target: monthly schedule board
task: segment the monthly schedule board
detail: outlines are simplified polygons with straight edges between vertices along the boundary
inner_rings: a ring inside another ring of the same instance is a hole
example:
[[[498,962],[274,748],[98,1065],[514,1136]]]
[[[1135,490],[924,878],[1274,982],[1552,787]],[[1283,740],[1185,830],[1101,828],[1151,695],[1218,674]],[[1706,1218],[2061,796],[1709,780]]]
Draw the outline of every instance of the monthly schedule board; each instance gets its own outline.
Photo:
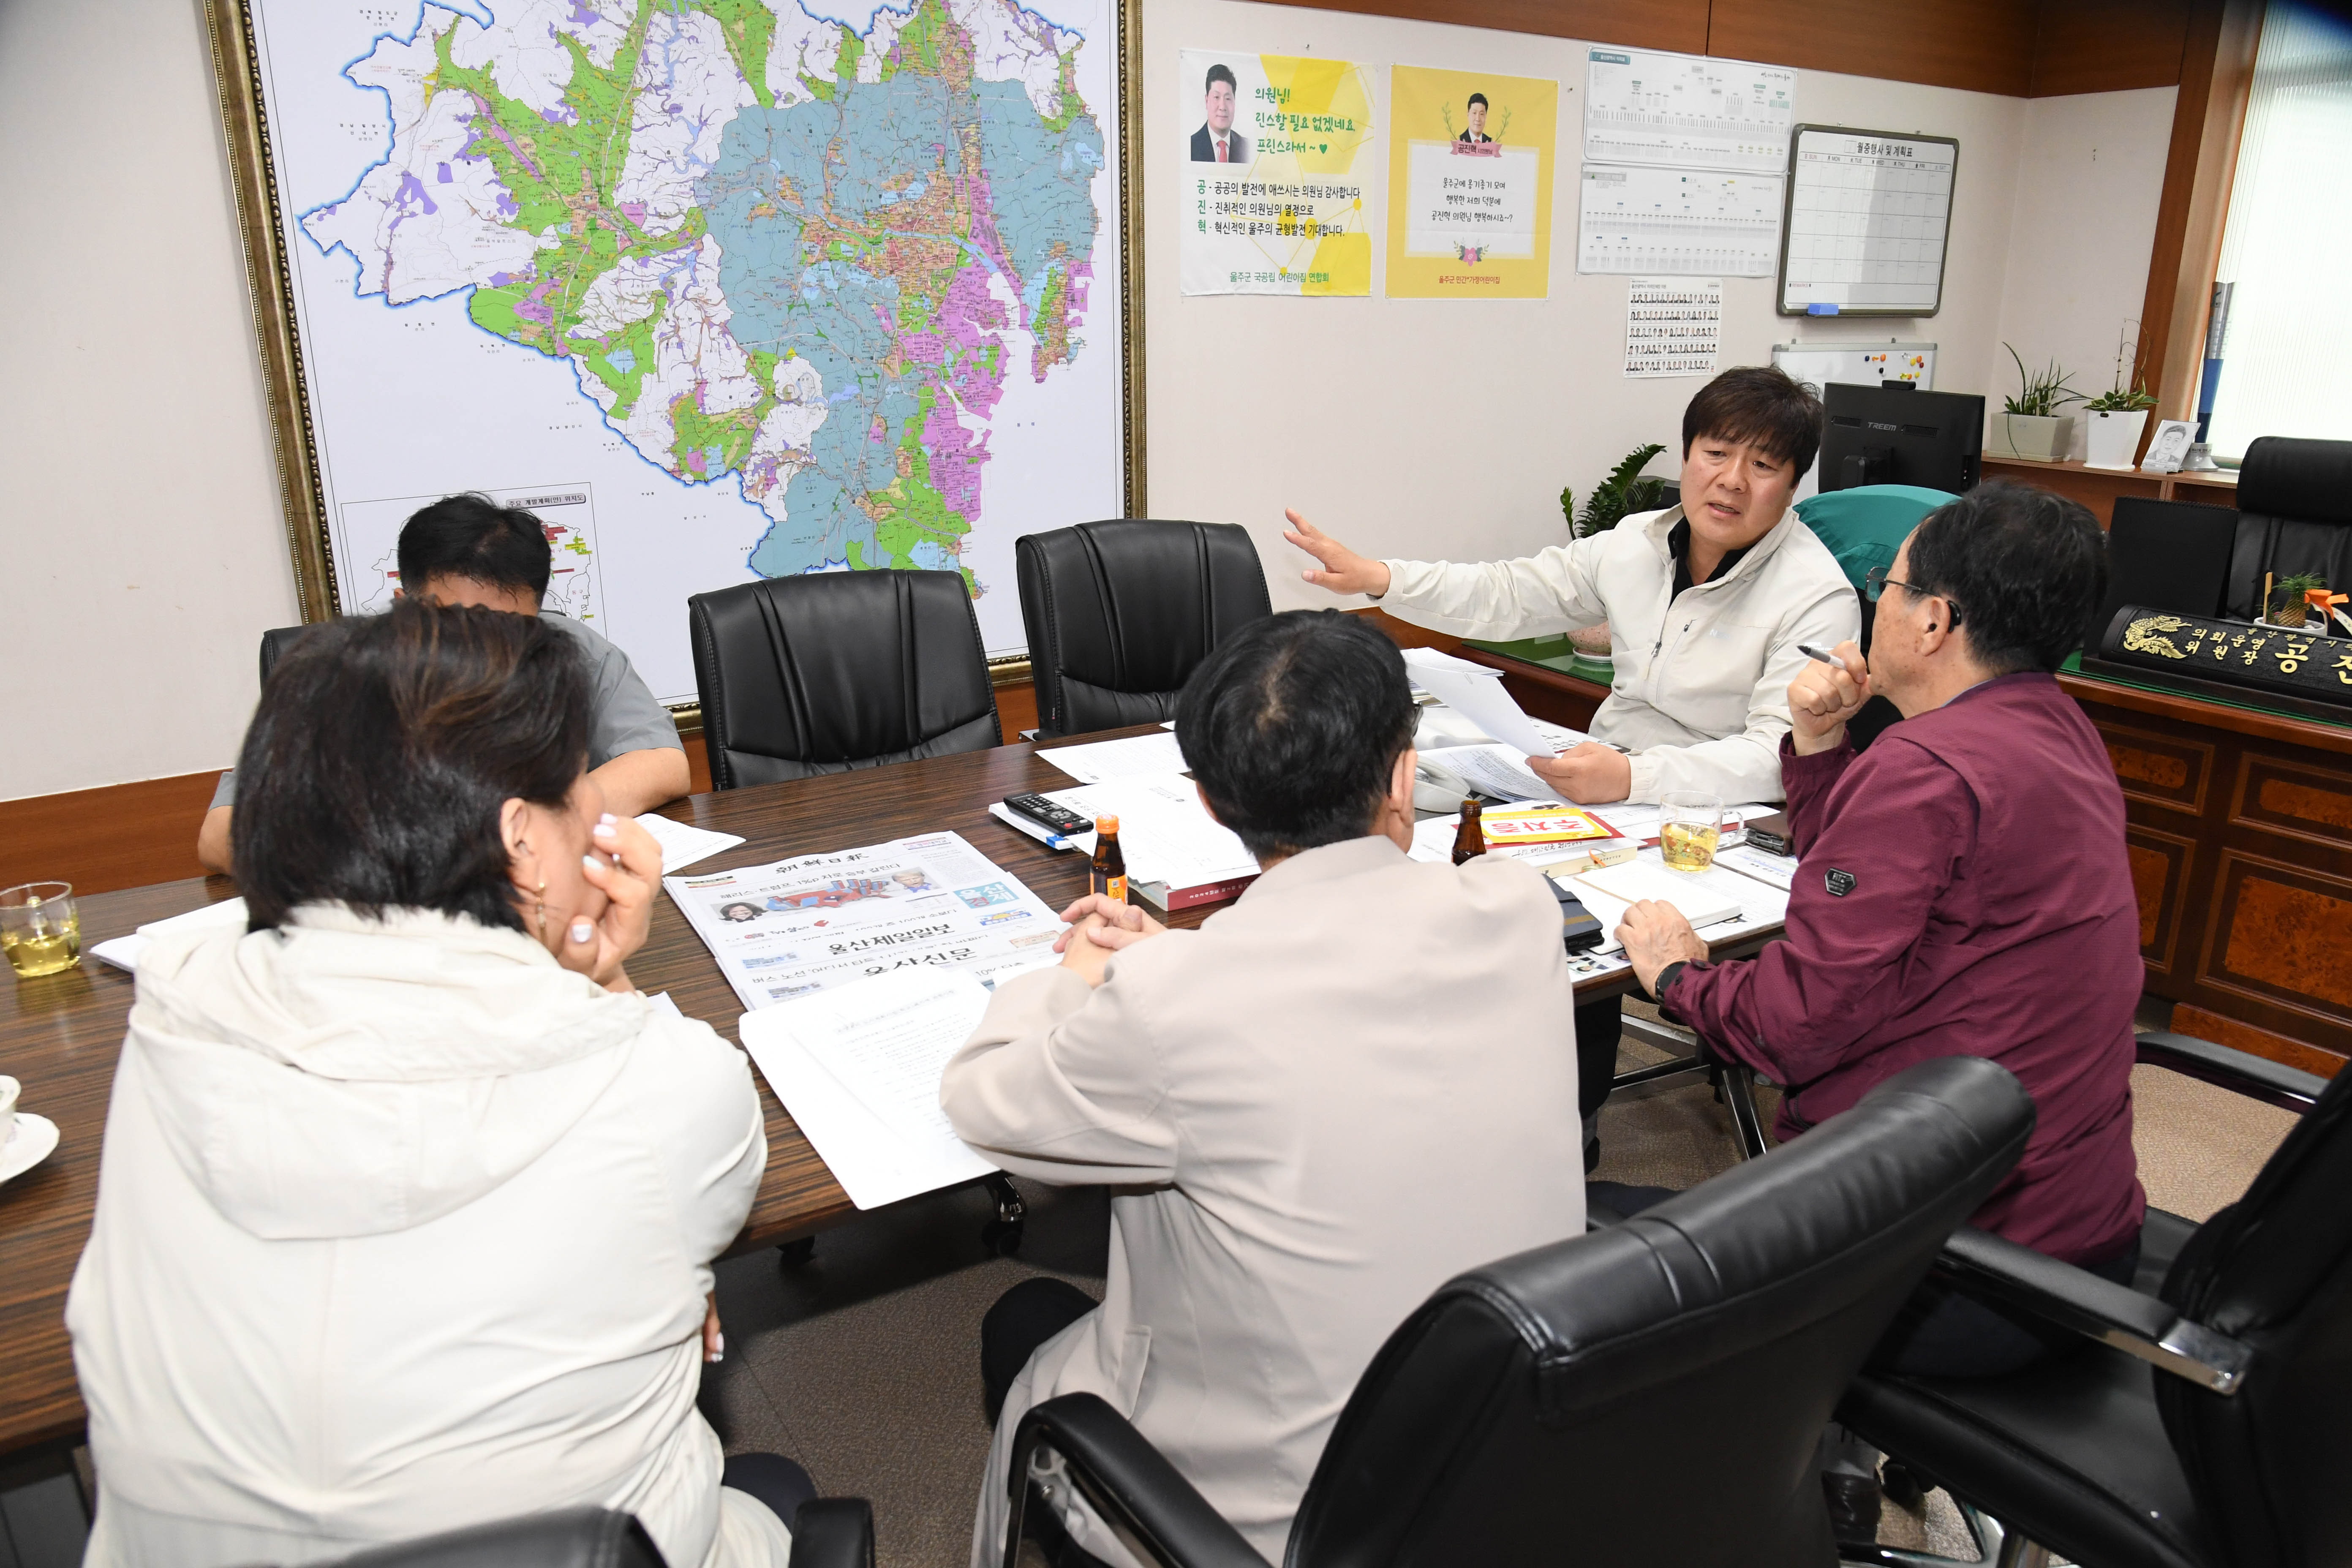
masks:
[[[1932,315],[1939,309],[1958,145],[1951,138],[1799,125],[1792,139],[1782,237],[1779,310],[1783,315]]]

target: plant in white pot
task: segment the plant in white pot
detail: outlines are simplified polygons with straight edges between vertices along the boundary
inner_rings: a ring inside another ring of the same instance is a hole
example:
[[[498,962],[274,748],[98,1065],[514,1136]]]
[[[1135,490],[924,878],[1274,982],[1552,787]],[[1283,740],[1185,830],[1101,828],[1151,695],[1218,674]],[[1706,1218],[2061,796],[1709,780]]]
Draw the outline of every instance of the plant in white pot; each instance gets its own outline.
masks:
[[[2004,412],[1991,419],[1992,456],[2048,462],[2065,461],[2071,449],[2074,417],[2058,412],[2067,403],[2083,401],[2082,395],[2068,385],[2068,374],[2053,361],[2042,373],[2028,373],[2013,347],[2004,343],[2017,364],[2021,379],[2021,394],[2004,399]]]
[[[2086,466],[2106,468],[2131,469],[2136,464],[2139,442],[2156,399],[2137,383],[2126,392],[2118,384],[2107,393],[2084,402],[2084,410],[2086,420]]]
[[[1642,476],[1642,470],[1666,448],[1654,442],[1637,447],[1626,456],[1588,496],[1580,513],[1571,488],[1563,488],[1559,500],[1572,539],[1584,539],[1612,529],[1625,516],[1656,510],[1664,504],[1666,479]],[[1607,670],[1613,668],[1610,627],[1605,624],[1569,633],[1578,663],[1606,678]]]

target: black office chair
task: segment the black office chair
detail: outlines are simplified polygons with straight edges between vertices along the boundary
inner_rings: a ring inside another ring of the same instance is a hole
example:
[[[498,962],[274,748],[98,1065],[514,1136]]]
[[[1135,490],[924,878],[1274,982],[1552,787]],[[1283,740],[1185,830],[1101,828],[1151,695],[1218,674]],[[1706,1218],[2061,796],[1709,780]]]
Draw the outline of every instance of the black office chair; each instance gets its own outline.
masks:
[[[692,649],[714,788],[723,790],[994,747],[1003,741],[982,646],[965,582],[958,573],[874,570],[772,578],[693,596],[688,600]]]
[[[1962,1503],[1986,1561],[2037,1565],[2053,1550],[2078,1563],[2176,1568],[2316,1568],[2352,1562],[2352,1072],[2328,1082],[2200,1039],[2143,1035],[2138,1058],[2305,1113],[2240,1201],[2200,1226],[2151,1207],[2134,1286],[2127,1289],[1978,1231],[1958,1232],[1937,1268],[1958,1286],[2100,1342],[2010,1377],[1969,1381],[1863,1374],[1843,1400],[1838,1417],[1928,1484],[1940,1484]],[[1876,1562],[1911,1563],[1945,1561],[1881,1550]]]
[[[259,650],[260,682],[265,686],[277,663],[311,627],[308,625],[266,630],[262,635]]]
[[[1025,535],[1015,540],[1018,589],[1034,676],[1040,736],[1052,737],[1168,720],[1185,679],[1214,647],[1240,627],[1273,613],[1262,568],[1247,530],[1232,525],[1118,519]]]
[[[2265,574],[2280,578],[2300,572],[2315,573],[2338,592],[2352,582],[2352,440],[2261,437],[2249,445],[2240,471],[2231,555],[2223,605],[2229,617],[2256,619]]]
[[[471,1527],[410,1542],[370,1549],[324,1568],[667,1568],[664,1559],[638,1521],[629,1513],[593,1507],[581,1507]],[[871,1510],[863,1500],[818,1500],[803,1505],[793,1521],[790,1568],[874,1568]]]
[[[1288,1545],[1287,1568],[1577,1563],[1582,1568],[1670,1563],[1680,1568],[1828,1568],[1836,1556],[1819,1478],[1818,1440],[1838,1396],[1949,1234],[2007,1176],[2033,1125],[2032,1102],[2011,1074],[1983,1058],[1952,1058],[1916,1065],[1798,1141],[1622,1223],[1492,1264],[1448,1282],[1389,1338],[1346,1405],[1301,1503]],[[1014,1511],[1003,1562],[1012,1564],[1033,1495],[1025,1482],[1035,1449],[1050,1447],[1095,1510],[1163,1563],[1187,1568],[1265,1568],[1248,1544],[1131,1425],[1093,1394],[1044,1402],[1016,1429],[1008,1479]]]

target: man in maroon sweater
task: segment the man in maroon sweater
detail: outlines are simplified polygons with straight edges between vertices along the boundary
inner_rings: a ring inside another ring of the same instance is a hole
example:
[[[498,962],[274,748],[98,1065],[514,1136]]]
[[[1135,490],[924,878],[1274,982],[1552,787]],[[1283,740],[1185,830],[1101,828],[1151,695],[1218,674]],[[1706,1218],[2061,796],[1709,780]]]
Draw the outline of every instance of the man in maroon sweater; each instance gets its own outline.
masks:
[[[2044,491],[1996,482],[1927,517],[1878,583],[1871,653],[1841,644],[1837,665],[1813,662],[1789,688],[1793,731],[1781,742],[1787,814],[1801,862],[1788,910],[1787,937],[1753,959],[1717,963],[1672,905],[1635,903],[1618,931],[1641,984],[1706,1042],[1785,1087],[1778,1132],[1783,1140],[1855,1103],[1872,1087],[1919,1060],[1961,1053],[1987,1057],[2014,1072],[2035,1100],[2037,1123],[2020,1164],[1971,1221],[2009,1239],[2119,1280],[2129,1280],[2146,1207],[2130,1137],[2133,1018],[2142,984],[2137,906],[2125,852],[2123,796],[2098,733],[2053,677],[2105,592],[2105,539],[2085,509]],[[1874,1356],[1877,1365],[1933,1375],[1990,1375],[2017,1370],[2053,1352],[2063,1337],[1930,1283],[1907,1306]],[[1845,724],[1873,691],[1888,697],[1905,716],[1858,756]]]
[[[1855,1103],[1871,1087],[1921,1059],[1962,1053],[1987,1057],[2013,1071],[2035,1099],[2037,1125],[2021,1163],[1972,1222],[2065,1261],[2095,1267],[2135,1249],[2145,1206],[2131,1142],[2132,1019],[2142,984],[2137,907],[2125,853],[2122,795],[2099,735],[2053,677],[2105,592],[2105,538],[2084,508],[2038,489],[1992,483],[1928,516],[1905,544],[1877,598],[1871,656],[1842,644],[1839,667],[1814,662],[1790,687],[1793,730],[1781,744],[1788,816],[1801,859],[1783,941],[1752,959],[1717,964],[1671,905],[1641,903],[1622,930],[1638,979],[1717,1051],[1737,1057],[1787,1089],[1778,1131],[1784,1139]],[[1847,742],[1845,722],[1872,691],[1886,695],[1905,716],[1861,756]]]

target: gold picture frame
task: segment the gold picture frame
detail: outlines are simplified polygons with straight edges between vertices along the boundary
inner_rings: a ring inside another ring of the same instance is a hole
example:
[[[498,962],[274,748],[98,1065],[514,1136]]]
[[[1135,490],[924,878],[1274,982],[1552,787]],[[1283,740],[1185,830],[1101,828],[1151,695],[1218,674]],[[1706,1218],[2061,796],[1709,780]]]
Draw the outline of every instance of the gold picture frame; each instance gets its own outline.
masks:
[[[293,299],[293,285],[263,97],[250,0],[204,0],[226,150],[245,254],[256,339],[278,469],[281,506],[303,622],[331,619],[341,608]],[[1147,516],[1143,357],[1144,353],[1141,0],[1118,0],[1115,71],[1118,120],[1122,421],[1123,500],[1127,517]],[[992,661],[997,685],[1028,679],[1028,659],[1020,658]]]

